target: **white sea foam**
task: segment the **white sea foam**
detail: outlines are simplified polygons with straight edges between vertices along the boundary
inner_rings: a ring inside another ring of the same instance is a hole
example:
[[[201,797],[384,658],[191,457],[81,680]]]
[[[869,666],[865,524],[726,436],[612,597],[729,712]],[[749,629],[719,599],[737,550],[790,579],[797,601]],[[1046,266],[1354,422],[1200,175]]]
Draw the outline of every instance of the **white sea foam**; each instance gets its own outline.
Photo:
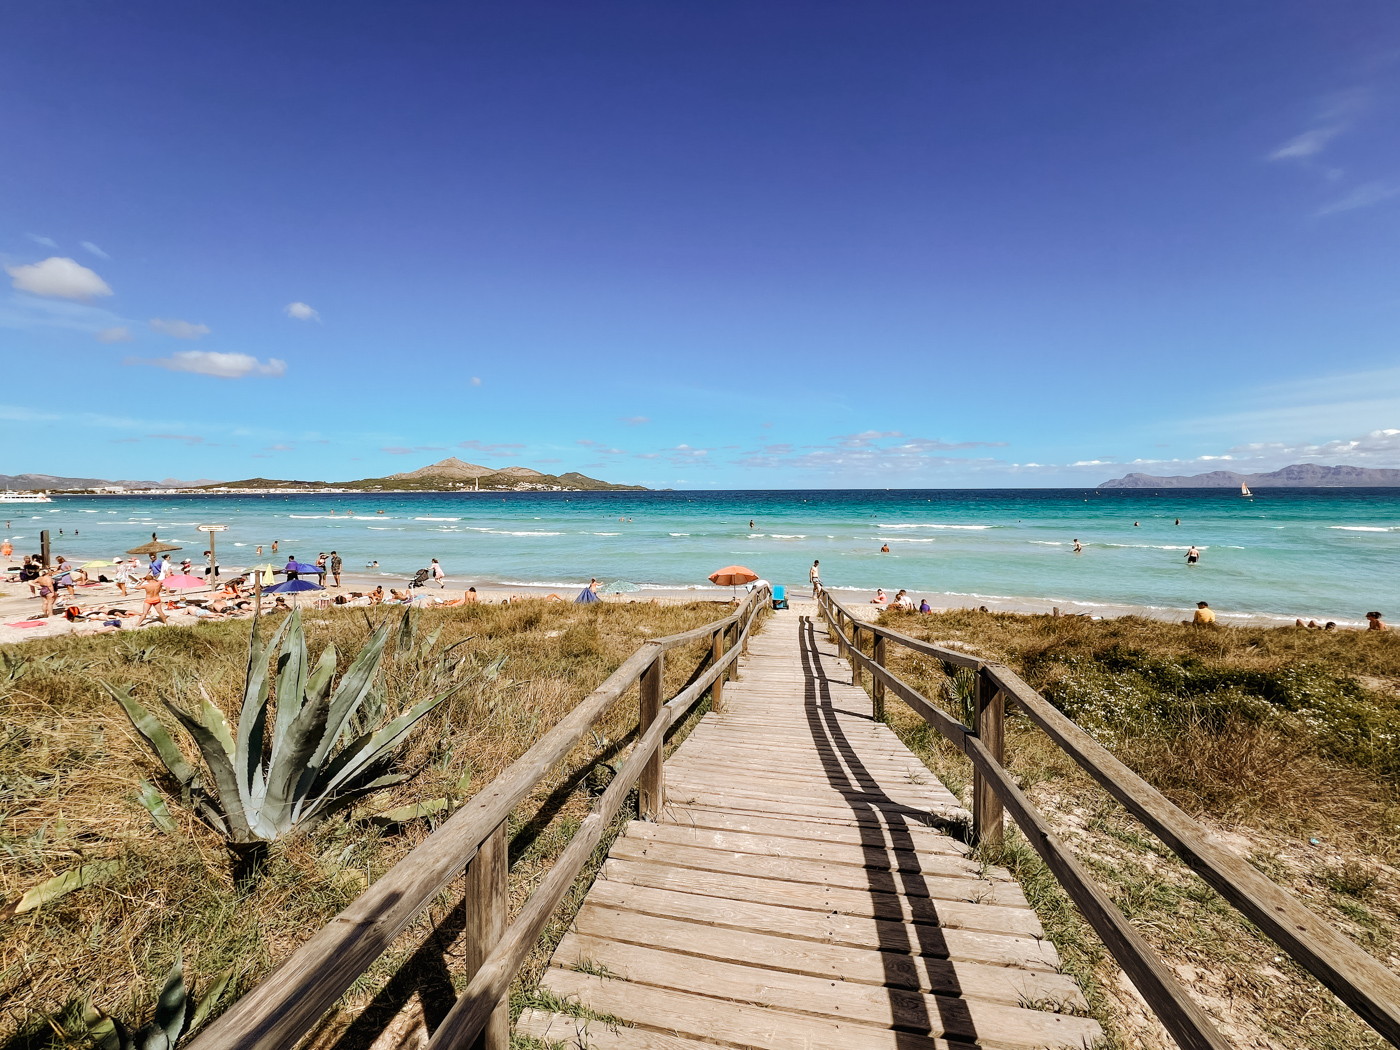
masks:
[[[613,537],[621,535],[621,533],[615,532],[596,532],[591,535],[603,537]]]
[[[441,517],[425,516],[423,517],[417,517],[413,520],[422,521],[449,521],[453,522],[462,520],[458,517]]]
[[[1186,551],[1190,546],[1170,545],[1131,544],[1113,543],[1108,543],[1103,546],[1114,548],[1148,549]],[[1209,545],[1197,545],[1197,549],[1203,551],[1210,549]]]
[[[771,534],[771,538],[780,539],[803,539],[807,538],[805,534]]]
[[[1330,526],[1326,528],[1333,530],[1369,532],[1384,532],[1400,531],[1400,528],[1394,527],[1354,526]]]
[[[934,543],[938,541],[933,538],[899,537],[889,537],[884,541],[888,543]]]
[[[679,533],[673,532],[668,534],[672,537],[688,537],[691,535],[688,533]]]
[[[921,523],[917,524],[881,524],[877,527],[881,529],[916,529],[921,528],[959,530],[987,530],[1001,527],[993,525],[975,525],[931,523]]]

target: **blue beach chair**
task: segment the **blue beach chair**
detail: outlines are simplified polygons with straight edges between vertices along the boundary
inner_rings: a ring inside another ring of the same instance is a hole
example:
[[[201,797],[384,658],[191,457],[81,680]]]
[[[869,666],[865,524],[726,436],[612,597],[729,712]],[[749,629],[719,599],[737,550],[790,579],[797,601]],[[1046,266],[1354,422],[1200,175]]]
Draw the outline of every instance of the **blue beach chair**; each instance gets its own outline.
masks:
[[[788,609],[788,604],[785,595],[785,587],[775,585],[772,589],[772,605],[773,609]]]

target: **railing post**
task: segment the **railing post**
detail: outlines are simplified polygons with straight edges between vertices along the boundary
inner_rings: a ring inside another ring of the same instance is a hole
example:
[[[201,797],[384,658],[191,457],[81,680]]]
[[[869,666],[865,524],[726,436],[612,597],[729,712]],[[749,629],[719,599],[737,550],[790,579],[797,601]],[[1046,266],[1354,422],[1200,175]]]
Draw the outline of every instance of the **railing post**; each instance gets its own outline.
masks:
[[[711,690],[711,709],[716,712],[722,711],[723,705],[723,683],[724,675],[722,671],[714,680]],[[722,659],[724,651],[723,638],[724,634],[723,630],[717,630],[713,636],[712,645],[712,662],[717,663]]]
[[[885,718],[884,702],[885,698],[885,684],[878,676],[872,676],[872,690],[873,716],[876,721],[883,722]],[[886,656],[886,638],[878,633],[875,638],[873,650],[873,661],[884,668]]]
[[[664,652],[658,652],[654,661],[642,674],[639,687],[640,707],[638,738],[642,737],[650,728],[662,710],[664,667]],[[664,806],[664,778],[662,748],[658,748],[641,771],[638,782],[638,800],[639,816],[643,819],[654,821]]]
[[[508,907],[508,847],[506,835],[506,822],[502,822],[482,843],[466,870],[465,910],[466,914],[464,964],[468,979],[473,976],[505,933]],[[510,1043],[509,1001],[504,995],[493,1011],[481,1033],[472,1045],[472,1050],[508,1050]]]
[[[852,685],[858,688],[863,687],[863,678],[860,666],[853,653],[849,656],[852,672]],[[851,636],[852,646],[857,652],[861,651],[861,627],[853,621],[851,627]]]
[[[736,621],[726,632],[727,640],[730,645],[738,645],[741,630],[740,624]],[[740,679],[740,667],[737,658],[729,667],[726,673],[729,680],[736,681]],[[732,640],[729,639],[732,634]]]
[[[979,669],[976,675],[974,732],[999,765],[1004,765],[1004,697]],[[974,772],[974,826],[977,840],[981,845],[1000,846],[1003,840],[1003,805],[988,779],[978,771]]]

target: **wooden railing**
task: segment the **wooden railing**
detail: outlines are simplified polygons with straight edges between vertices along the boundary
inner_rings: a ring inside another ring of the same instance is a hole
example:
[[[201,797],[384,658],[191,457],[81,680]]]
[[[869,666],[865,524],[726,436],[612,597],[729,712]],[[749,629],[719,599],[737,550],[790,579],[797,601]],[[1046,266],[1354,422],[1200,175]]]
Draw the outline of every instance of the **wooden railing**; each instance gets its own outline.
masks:
[[[851,663],[855,685],[869,671],[875,718],[883,720],[885,695],[892,692],[964,753],[974,765],[973,832],[983,843],[1001,843],[1004,809],[1011,816],[1177,1043],[1185,1050],[1230,1047],[1227,1041],[1031,804],[1004,766],[1004,713],[1007,702],[1015,705],[1200,877],[1393,1045],[1400,1046],[1400,978],[1248,863],[1211,842],[1208,831],[1132,771],[1003,664],[944,648],[859,619],[823,588],[817,601],[839,651]],[[967,668],[976,675],[973,725],[963,724],[895,676],[885,663],[889,642],[941,662],[946,669]]]
[[[466,868],[466,964],[475,971],[468,986],[432,1036],[429,1050],[506,1050],[510,1042],[506,991],[552,914],[586,864],[635,783],[638,787],[640,813],[653,819],[664,803],[662,747],[667,730],[710,689],[714,708],[722,707],[724,679],[744,650],[756,615],[772,597],[767,584],[755,588],[732,615],[691,631],[649,641],[520,758],[291,955],[190,1044],[189,1050],[290,1050],[427,905],[458,874]],[[507,817],[638,681],[640,693],[638,739],[629,756],[515,920],[507,926]],[[671,700],[662,703],[665,652],[703,638],[712,638],[711,658],[704,671]]]

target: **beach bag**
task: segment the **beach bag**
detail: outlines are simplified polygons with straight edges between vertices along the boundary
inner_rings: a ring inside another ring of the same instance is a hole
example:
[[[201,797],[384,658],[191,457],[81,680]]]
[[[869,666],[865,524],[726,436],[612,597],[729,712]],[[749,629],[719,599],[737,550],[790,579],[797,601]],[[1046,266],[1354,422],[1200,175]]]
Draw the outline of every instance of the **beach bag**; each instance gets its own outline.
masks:
[[[64,612],[65,618],[70,621],[75,621],[82,618],[81,608],[75,605],[69,605]]]

